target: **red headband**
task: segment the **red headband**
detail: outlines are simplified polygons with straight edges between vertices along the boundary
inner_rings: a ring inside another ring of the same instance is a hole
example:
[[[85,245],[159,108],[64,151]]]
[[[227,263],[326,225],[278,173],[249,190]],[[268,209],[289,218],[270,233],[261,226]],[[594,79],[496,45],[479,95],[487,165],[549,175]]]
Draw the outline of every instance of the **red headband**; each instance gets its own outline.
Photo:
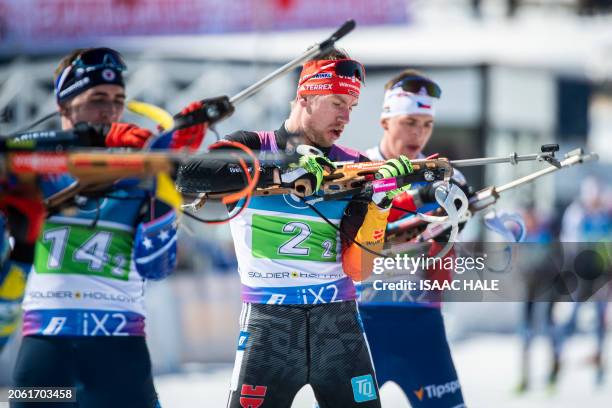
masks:
[[[360,79],[353,76],[343,76],[336,73],[336,66],[339,62],[346,61],[351,61],[361,65],[357,61],[346,60],[316,60],[307,62],[303,67],[298,85],[297,94],[301,96],[310,95],[344,94],[359,97],[361,84]]]

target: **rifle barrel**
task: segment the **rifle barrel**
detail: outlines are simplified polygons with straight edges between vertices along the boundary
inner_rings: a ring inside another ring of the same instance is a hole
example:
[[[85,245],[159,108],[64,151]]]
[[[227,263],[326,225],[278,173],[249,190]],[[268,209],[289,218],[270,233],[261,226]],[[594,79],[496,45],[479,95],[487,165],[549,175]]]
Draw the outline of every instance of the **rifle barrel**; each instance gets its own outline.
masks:
[[[566,158],[559,163],[560,167],[551,166],[505,184],[495,188],[498,193],[511,189],[515,187],[532,181],[542,176],[559,170],[563,168],[587,161],[597,160],[598,156],[594,153],[584,154],[581,152],[572,153],[571,151]]]
[[[500,163],[508,163],[515,164],[519,162],[526,161],[544,160],[544,157],[554,157],[551,153],[546,153],[519,155],[514,153],[508,156],[479,158],[456,160],[451,160],[450,163],[453,167],[462,167],[479,166]]]

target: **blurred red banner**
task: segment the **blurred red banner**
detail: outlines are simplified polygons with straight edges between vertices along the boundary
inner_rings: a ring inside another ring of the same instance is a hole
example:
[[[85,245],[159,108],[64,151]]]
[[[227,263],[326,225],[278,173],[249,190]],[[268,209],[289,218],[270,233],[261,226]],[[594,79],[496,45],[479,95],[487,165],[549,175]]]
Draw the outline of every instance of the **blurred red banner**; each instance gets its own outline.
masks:
[[[279,30],[338,26],[348,18],[353,18],[361,25],[398,24],[407,22],[406,0],[235,0],[231,1],[219,0],[0,0],[0,45],[35,49],[49,43],[64,45],[73,44],[77,41],[104,36],[191,34]]]

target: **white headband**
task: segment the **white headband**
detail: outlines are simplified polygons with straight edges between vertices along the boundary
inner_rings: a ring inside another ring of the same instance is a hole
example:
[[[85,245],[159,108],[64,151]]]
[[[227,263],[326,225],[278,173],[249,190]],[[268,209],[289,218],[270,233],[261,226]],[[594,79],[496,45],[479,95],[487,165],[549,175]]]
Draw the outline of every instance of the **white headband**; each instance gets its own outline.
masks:
[[[416,94],[404,91],[401,87],[397,87],[388,90],[385,92],[383,108],[381,118],[388,118],[400,115],[411,114],[427,114],[435,117],[434,102],[439,98],[434,98],[424,94]]]

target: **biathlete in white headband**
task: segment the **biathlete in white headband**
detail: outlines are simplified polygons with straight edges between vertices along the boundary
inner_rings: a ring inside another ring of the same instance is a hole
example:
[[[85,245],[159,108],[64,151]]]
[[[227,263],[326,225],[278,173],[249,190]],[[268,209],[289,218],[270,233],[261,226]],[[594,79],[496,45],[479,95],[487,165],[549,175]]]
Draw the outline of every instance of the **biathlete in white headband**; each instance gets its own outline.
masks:
[[[383,138],[378,146],[367,151],[368,157],[373,160],[396,157],[404,155],[411,159],[419,158],[423,149],[429,140],[433,130],[435,111],[435,105],[441,95],[441,91],[438,85],[426,78],[417,74],[407,76],[386,89],[380,123],[384,131]]]
[[[409,293],[398,298],[384,291],[376,291],[376,296],[364,296],[360,303],[360,309],[376,369],[378,383],[381,387],[388,381],[393,381],[399,385],[409,400],[412,408],[464,408],[463,396],[446,337],[439,301],[435,299],[422,300],[417,294]],[[412,160],[426,158],[422,152],[431,137],[434,125],[435,107],[441,96],[441,89],[436,83],[416,70],[406,70],[387,82],[380,124],[384,132],[381,143],[365,152],[371,160],[389,160],[404,155]],[[426,212],[437,208],[430,183],[424,186],[411,185],[417,189],[407,191],[395,197],[389,218],[389,223],[411,214],[395,208],[401,208],[411,211]],[[449,280],[451,270],[424,270],[428,279]],[[428,255],[434,256],[444,244],[433,242]],[[461,179],[454,180],[460,184],[466,183],[458,171],[454,173]]]

